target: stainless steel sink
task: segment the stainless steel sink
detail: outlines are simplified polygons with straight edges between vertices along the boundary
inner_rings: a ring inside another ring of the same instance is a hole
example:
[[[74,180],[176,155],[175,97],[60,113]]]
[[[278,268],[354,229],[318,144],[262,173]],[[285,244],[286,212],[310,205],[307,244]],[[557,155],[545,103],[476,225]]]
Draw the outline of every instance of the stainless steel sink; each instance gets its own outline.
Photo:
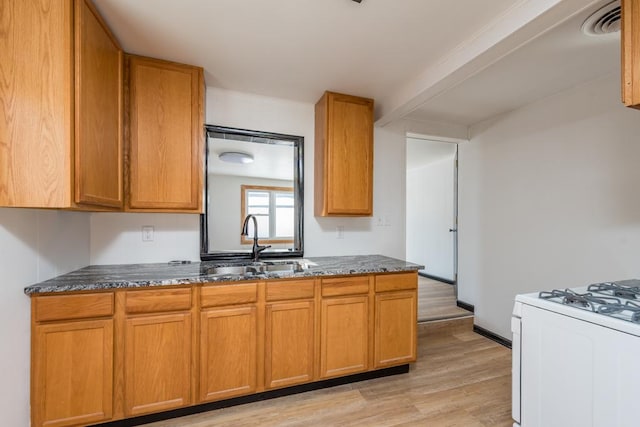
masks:
[[[298,258],[300,259],[289,259],[273,260],[263,261],[268,267],[272,267],[274,272],[279,269],[282,271],[289,269],[297,271],[305,270],[313,266],[318,265],[306,259]]]
[[[316,265],[304,259],[298,260],[271,260],[244,265],[237,265],[212,267],[207,270],[207,274],[211,275],[226,276],[249,276],[273,272],[275,273],[280,272],[284,273],[289,272],[301,272],[310,267],[310,265]]]
[[[248,265],[244,266],[225,266],[213,267],[209,269],[208,274],[213,275],[251,275],[260,273],[262,266],[257,266]]]
[[[302,267],[299,264],[295,263],[281,263],[277,264],[268,264],[264,266],[264,271],[270,272],[291,271],[302,271]]]

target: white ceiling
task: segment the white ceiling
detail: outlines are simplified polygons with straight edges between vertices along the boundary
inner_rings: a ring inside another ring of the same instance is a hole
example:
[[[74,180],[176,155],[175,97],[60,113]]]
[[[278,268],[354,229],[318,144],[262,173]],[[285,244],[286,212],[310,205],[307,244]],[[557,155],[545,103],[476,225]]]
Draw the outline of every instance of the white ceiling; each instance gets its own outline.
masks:
[[[258,94],[315,103],[326,89],[381,99],[432,61],[436,60],[478,32],[491,20],[514,4],[513,0],[464,0],[456,2],[445,0],[363,0],[360,4],[349,0],[93,0],[126,51],[205,67],[206,85]]]
[[[236,140],[228,140],[209,137],[208,142],[208,174],[254,177],[259,178],[294,181],[294,153],[292,145],[270,144]],[[224,152],[239,152],[252,155],[254,159],[253,163],[239,164],[221,161],[218,156]]]
[[[620,73],[620,32],[599,36],[589,36],[582,33],[581,26],[584,21],[597,7],[592,7],[547,32],[456,86],[439,95],[435,96],[405,117],[415,120],[432,120],[460,124],[468,126],[610,73]]]
[[[590,45],[568,29],[551,31],[533,43],[525,44],[540,34],[594,5],[598,0],[365,0],[359,4],[350,0],[94,0],[95,4],[127,52],[203,66],[208,86],[306,102],[315,103],[325,90],[329,90],[375,98],[378,125],[385,125],[402,118],[468,125],[602,73],[610,61],[617,63],[601,41]]]

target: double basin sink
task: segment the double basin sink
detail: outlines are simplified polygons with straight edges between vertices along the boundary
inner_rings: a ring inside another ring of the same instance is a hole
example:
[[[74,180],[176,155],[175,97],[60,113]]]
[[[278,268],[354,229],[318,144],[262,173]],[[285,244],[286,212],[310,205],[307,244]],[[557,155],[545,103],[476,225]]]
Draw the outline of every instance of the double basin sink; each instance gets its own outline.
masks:
[[[301,272],[309,268],[312,263],[305,260],[286,260],[282,261],[271,261],[255,262],[243,265],[218,266],[209,268],[207,272],[208,275],[223,276],[250,276],[275,272],[279,272],[283,273],[290,272]]]

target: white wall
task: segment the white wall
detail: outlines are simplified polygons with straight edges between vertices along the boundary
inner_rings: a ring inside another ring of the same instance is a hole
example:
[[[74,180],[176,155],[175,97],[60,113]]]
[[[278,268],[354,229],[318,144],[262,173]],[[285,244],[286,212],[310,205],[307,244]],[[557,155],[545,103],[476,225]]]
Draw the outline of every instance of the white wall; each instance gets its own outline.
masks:
[[[476,306],[476,324],[506,337],[510,337],[510,317],[514,296],[519,293],[584,285],[600,281],[640,277],[640,139],[640,111],[624,108],[619,99],[619,78],[616,74],[564,92],[472,128],[470,142],[459,145],[459,298]]]
[[[200,252],[199,239],[199,215],[187,214],[155,214],[133,213],[92,213],[90,220],[91,233],[90,264],[117,264],[167,262],[171,260],[184,260],[199,261]],[[154,226],[154,241],[142,241],[142,226]]]
[[[84,213],[38,210],[0,208],[0,269],[2,280],[0,287],[0,335],[4,344],[0,347],[0,362],[3,374],[0,384],[0,410],[1,424],[8,426],[29,426],[30,316],[30,299],[23,292],[24,287],[85,266],[89,263],[89,215]]]
[[[453,227],[454,185],[454,167],[455,145],[450,144],[453,153],[449,156],[422,166],[407,170],[406,207],[406,257],[409,261],[427,266],[423,271],[433,276],[453,280],[454,276],[453,246],[454,236],[448,230]]]
[[[402,259],[405,257],[405,161],[404,150],[405,138],[404,133],[385,128],[374,128],[374,212],[372,218],[313,217],[313,187],[312,182],[313,176],[306,160],[305,185],[306,200],[305,211],[305,255],[314,256],[370,254],[380,254]],[[344,227],[344,239],[338,239],[337,227]]]
[[[296,135],[305,137],[304,161],[305,171],[304,183],[305,203],[304,210],[305,256],[361,254],[382,254],[403,259],[405,253],[404,234],[404,195],[405,191],[404,158],[404,134],[400,131],[388,129],[375,129],[374,180],[374,215],[389,217],[389,225],[378,226],[374,218],[315,218],[313,214],[313,169],[314,105],[213,88],[207,88],[206,122],[210,124]],[[177,258],[198,260],[199,246],[199,219],[197,215],[129,214],[94,213],[91,217],[91,264],[100,264],[151,262],[162,262]],[[155,242],[141,242],[141,228],[144,224],[155,226]],[[344,227],[344,239],[338,239],[337,226]]]

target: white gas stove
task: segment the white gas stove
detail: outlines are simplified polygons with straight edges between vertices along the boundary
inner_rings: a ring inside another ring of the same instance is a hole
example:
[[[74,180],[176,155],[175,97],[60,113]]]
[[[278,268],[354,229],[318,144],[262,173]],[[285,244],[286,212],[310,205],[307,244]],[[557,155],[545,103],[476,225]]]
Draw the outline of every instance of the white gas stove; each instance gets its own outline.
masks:
[[[637,413],[637,405],[640,400],[640,369],[636,369],[640,358],[640,279],[595,284],[580,288],[560,289],[516,296],[512,320],[513,346],[513,410],[514,426],[530,427],[579,426],[607,427],[640,425],[640,417]]]

